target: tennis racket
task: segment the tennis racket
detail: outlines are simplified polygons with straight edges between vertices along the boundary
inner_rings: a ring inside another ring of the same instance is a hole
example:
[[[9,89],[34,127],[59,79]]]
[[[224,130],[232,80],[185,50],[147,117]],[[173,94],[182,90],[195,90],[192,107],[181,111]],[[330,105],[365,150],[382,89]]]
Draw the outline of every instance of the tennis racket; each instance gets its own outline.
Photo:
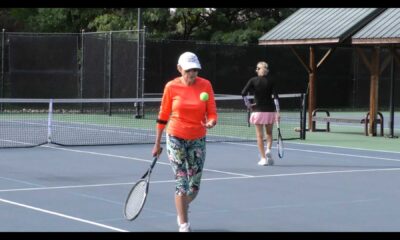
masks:
[[[141,178],[131,189],[126,200],[124,208],[124,216],[127,220],[132,221],[138,217],[140,213],[144,206],[149,188],[150,179],[151,173],[162,151],[162,147],[159,153],[154,158],[152,163],[149,168],[146,172]]]
[[[283,158],[284,154],[284,150],[282,137],[280,129],[279,121],[276,122],[277,126],[278,135],[277,144],[278,154],[279,158]]]

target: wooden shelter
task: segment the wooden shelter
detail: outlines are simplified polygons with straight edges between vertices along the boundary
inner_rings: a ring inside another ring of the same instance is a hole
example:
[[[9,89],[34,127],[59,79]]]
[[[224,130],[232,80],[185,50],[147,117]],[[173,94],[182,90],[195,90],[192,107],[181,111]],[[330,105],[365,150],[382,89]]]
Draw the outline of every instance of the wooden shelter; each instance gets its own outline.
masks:
[[[389,137],[395,137],[393,132],[394,126],[394,97],[395,93],[394,78],[395,62],[400,63],[400,56],[397,49],[400,45],[400,8],[388,8],[354,35],[352,38],[352,44],[356,46],[357,51],[364,63],[368,68],[370,72],[370,117],[369,134],[372,135],[376,135],[376,115],[378,111],[378,92],[380,75],[387,66],[391,63],[391,80],[390,103],[390,132]],[[382,65],[380,65],[380,55],[382,46],[383,47],[389,48],[391,54],[384,59]],[[372,55],[369,60],[364,51],[360,46],[368,46],[373,47]]]
[[[382,13],[386,9],[370,8],[301,8],[265,34],[259,40],[259,45],[276,45],[289,46],[294,54],[308,73],[308,125],[311,132],[315,130],[312,123],[312,113],[316,107],[316,92],[317,70],[334,51],[339,46],[351,45],[351,36],[357,32]],[[329,49],[318,62],[315,58],[315,49],[319,46],[328,46]],[[308,46],[309,50],[309,57],[308,61],[302,57],[296,49],[295,46]]]

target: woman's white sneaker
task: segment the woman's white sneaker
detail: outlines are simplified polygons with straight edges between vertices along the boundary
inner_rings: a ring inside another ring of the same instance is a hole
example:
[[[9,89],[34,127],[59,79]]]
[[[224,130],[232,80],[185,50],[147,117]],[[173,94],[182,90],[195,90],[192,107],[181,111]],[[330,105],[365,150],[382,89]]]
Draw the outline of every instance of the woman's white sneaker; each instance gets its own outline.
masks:
[[[179,232],[191,232],[190,223],[182,223],[184,224],[180,224],[179,227]]]
[[[261,158],[261,159],[258,163],[258,165],[264,166],[268,165],[268,163],[266,159],[265,158]]]

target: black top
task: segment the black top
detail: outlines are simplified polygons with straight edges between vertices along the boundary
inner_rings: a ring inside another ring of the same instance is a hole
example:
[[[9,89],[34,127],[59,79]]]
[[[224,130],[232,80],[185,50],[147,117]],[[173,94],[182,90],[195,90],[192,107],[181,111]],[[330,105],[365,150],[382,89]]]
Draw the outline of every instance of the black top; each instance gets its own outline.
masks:
[[[278,99],[278,95],[276,91],[274,79],[265,76],[261,77],[256,76],[250,79],[242,90],[241,95],[245,96],[249,93],[254,95],[254,102],[257,104],[251,108],[253,112],[275,112],[275,105],[272,96],[273,93],[275,99]]]

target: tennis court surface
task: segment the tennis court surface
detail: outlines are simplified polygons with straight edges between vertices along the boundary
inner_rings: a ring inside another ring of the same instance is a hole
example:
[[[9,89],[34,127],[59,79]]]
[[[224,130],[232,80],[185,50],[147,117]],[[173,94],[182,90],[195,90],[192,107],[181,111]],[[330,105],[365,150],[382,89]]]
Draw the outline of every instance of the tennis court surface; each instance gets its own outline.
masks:
[[[400,199],[400,151],[384,151],[345,147],[335,147],[310,144],[302,140],[285,141],[285,157],[279,160],[274,147],[275,166],[258,166],[257,148],[254,142],[229,142],[207,143],[207,156],[201,188],[198,198],[190,205],[190,220],[193,232],[367,232],[391,232],[400,230],[400,210],[397,206]],[[47,144],[38,147],[28,148],[0,148],[0,196],[1,220],[0,231],[13,232],[177,232],[176,213],[173,200],[174,192],[174,181],[172,171],[164,151],[153,171],[147,202],[140,216],[131,223],[123,218],[123,206],[129,190],[148,168],[152,160],[151,153],[152,144],[65,147],[57,145]]]

